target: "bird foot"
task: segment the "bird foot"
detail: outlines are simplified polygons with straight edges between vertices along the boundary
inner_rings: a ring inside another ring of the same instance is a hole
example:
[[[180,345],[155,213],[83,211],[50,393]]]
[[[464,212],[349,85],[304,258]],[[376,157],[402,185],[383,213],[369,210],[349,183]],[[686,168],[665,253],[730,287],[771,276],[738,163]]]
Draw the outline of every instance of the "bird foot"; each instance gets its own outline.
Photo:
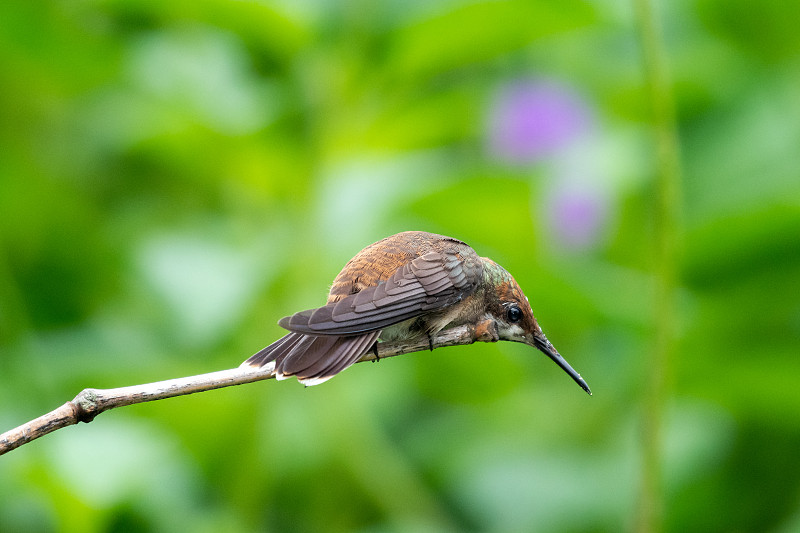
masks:
[[[375,358],[374,357],[373,362],[375,362],[380,361],[380,357],[378,351],[378,342],[376,341],[373,345],[371,349],[371,350],[374,354]]]
[[[475,327],[475,340],[483,342],[495,342],[499,341],[499,335],[497,329],[496,322],[490,318],[479,323]]]

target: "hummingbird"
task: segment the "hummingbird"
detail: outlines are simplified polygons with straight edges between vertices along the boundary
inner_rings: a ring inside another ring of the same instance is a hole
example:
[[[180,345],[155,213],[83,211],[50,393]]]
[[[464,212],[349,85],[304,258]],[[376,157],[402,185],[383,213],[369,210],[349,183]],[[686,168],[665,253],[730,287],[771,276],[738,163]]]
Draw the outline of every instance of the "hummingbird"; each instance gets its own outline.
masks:
[[[451,237],[420,231],[407,231],[387,237],[364,248],[348,262],[334,280],[325,306],[298,312],[280,320],[279,325],[290,332],[251,357],[242,364],[258,367],[268,366],[278,380],[294,376],[307,387],[323,383],[355,363],[368,352],[376,348],[378,341],[414,341],[427,336],[429,340],[444,328],[470,324],[490,332],[490,339],[518,342],[537,348],[564,370],[585,391],[591,395],[588,385],[550,343],[537,322],[527,298],[513,277],[503,268],[489,258],[481,257],[466,243]]]

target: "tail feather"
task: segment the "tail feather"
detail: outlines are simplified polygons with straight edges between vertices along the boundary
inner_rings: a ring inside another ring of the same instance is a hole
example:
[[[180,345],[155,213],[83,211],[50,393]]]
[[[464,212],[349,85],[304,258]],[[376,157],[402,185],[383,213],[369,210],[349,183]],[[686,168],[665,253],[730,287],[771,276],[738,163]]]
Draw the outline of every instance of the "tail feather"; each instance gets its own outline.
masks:
[[[295,345],[302,340],[305,336],[301,334],[290,333],[259,351],[249,358],[243,363],[251,366],[260,367],[272,364],[273,368],[290,352]]]
[[[346,352],[342,353],[335,364],[329,365],[322,369],[318,369],[312,377],[320,378],[326,375],[330,377],[334,376],[348,367],[356,363],[371,347],[377,340],[381,332],[380,330],[356,337],[361,340],[355,344]]]
[[[258,367],[271,366],[277,379],[284,379],[294,375],[304,385],[314,385],[324,382],[358,361],[363,354],[367,352],[382,332],[378,330],[361,335],[341,337],[337,336],[314,336],[291,332],[258,352],[242,363]]]
[[[306,375],[306,370],[317,363],[324,362],[328,359],[328,354],[332,354],[346,338],[328,336],[324,337],[314,336],[304,336],[304,338],[276,367],[276,372],[288,375]]]
[[[306,383],[305,379],[322,379],[323,381],[332,377],[358,361],[364,355],[378,338],[380,330],[362,335],[353,337],[339,337],[338,341],[324,357],[320,357],[315,364],[308,367],[301,373],[303,377],[303,383]]]

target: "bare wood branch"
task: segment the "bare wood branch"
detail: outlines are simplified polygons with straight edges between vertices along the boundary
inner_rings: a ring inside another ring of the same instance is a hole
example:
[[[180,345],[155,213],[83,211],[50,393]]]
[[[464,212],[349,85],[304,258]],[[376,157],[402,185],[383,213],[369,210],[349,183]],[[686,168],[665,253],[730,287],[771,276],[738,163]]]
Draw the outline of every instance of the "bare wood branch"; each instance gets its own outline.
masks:
[[[0,435],[0,455],[59,429],[82,422],[90,422],[102,412],[118,407],[200,392],[274,378],[273,374],[265,369],[243,365],[233,369],[145,384],[108,389],[87,388],[80,392],[73,400],[46,414]],[[364,355],[359,362],[374,360],[441,347],[470,344],[479,341],[486,342],[498,340],[491,324],[481,324],[477,328],[470,325],[459,326],[442,331],[429,342],[427,338],[416,342],[378,343],[377,355],[371,351]]]

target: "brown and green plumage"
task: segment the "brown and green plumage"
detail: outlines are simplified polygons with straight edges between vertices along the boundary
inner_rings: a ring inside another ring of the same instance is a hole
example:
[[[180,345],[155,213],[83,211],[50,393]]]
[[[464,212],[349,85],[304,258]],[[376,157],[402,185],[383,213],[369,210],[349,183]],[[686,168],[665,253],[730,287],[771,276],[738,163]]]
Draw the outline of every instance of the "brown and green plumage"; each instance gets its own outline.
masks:
[[[523,342],[541,350],[558,364],[585,390],[590,393],[588,386],[547,340],[533,315],[527,299],[511,275],[490,259],[479,257],[471,247],[459,240],[427,232],[409,231],[388,237],[365,248],[346,264],[333,283],[325,306],[297,313],[278,322],[291,332],[252,356],[244,363],[256,366],[272,365],[277,379],[295,376],[305,385],[314,385],[325,381],[359,360],[377,341],[410,340],[425,336],[431,337],[446,327],[467,324],[488,324],[498,340]]]

